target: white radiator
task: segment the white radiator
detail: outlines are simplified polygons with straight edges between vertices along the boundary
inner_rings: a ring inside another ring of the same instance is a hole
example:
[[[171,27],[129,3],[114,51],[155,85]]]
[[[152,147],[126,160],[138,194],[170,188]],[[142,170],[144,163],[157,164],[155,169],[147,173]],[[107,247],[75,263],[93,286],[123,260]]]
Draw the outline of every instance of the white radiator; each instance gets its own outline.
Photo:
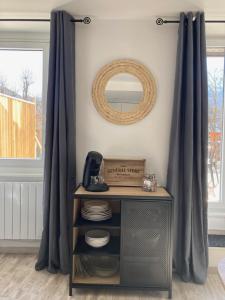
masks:
[[[41,238],[43,218],[42,215],[43,192],[42,191],[43,186],[42,182],[1,182],[0,185],[0,239],[21,240],[37,240]]]

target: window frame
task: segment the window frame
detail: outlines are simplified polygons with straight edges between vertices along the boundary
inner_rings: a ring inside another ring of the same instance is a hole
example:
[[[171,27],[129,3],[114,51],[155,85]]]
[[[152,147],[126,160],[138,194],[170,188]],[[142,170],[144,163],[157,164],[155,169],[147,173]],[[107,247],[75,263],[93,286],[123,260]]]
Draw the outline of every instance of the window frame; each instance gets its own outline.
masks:
[[[225,184],[223,184],[223,183],[225,179],[225,98],[224,96],[223,113],[223,125],[222,146],[222,154],[221,173],[221,177],[220,182],[221,180],[220,195],[220,201],[215,203],[216,202],[208,202],[208,226],[209,230],[223,230],[224,232],[225,224]],[[207,45],[206,43],[207,48],[224,48],[225,50],[225,41],[221,39],[208,38],[207,41]],[[224,88],[225,86],[225,67],[224,69]],[[225,64],[225,53],[224,55],[224,66]],[[225,92],[224,95],[225,97]]]
[[[31,159],[27,158],[23,159],[13,158],[0,158],[0,181],[9,181],[25,180],[29,181],[34,180],[41,180],[43,177],[44,155],[45,153],[44,149],[45,129],[46,104],[47,94],[48,68],[49,46],[49,34],[34,32],[36,33],[13,33],[4,33],[0,34],[0,48],[38,49],[43,51],[43,68],[42,91],[42,112],[43,116],[42,123],[42,133],[43,131],[42,139],[43,139],[42,143],[43,147],[41,159]]]

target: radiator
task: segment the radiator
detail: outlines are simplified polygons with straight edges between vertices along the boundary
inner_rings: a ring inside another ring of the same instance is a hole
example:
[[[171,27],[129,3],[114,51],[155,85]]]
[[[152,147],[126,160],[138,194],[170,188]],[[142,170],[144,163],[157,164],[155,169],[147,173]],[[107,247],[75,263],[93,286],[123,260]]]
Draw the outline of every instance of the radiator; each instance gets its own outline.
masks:
[[[42,182],[1,182],[0,185],[0,239],[21,240],[38,240],[41,238],[43,218],[42,215],[42,204],[43,192],[42,190],[43,186]]]

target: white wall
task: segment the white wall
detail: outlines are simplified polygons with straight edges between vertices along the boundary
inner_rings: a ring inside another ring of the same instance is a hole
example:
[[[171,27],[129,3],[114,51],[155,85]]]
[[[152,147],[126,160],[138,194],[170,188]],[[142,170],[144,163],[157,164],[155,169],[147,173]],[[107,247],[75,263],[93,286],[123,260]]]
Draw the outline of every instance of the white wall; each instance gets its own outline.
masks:
[[[78,180],[81,181],[84,161],[88,151],[93,150],[99,151],[105,156],[136,156],[148,159],[150,167],[150,171],[156,173],[160,183],[164,185],[166,182],[166,172],[168,160],[168,153],[170,128],[172,108],[175,70],[176,49],[177,45],[177,25],[163,26],[159,26],[155,25],[155,20],[94,20],[90,25],[86,26],[78,24],[76,28],[76,81],[77,107],[76,111],[77,123],[77,146]],[[137,60],[147,66],[153,74],[157,83],[158,93],[155,106],[150,114],[144,119],[132,125],[125,126],[112,124],[104,120],[97,112],[93,104],[91,95],[92,83],[96,74],[101,67],[115,59],[123,59],[128,58]]]

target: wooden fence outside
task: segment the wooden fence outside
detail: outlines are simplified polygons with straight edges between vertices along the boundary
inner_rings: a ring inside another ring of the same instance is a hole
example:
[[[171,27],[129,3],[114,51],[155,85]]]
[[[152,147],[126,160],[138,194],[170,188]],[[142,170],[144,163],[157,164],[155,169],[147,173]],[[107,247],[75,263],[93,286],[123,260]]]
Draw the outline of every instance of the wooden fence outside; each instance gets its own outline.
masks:
[[[0,94],[0,158],[36,158],[36,143],[35,139],[36,121],[36,107],[35,103],[16,98],[2,94]]]

